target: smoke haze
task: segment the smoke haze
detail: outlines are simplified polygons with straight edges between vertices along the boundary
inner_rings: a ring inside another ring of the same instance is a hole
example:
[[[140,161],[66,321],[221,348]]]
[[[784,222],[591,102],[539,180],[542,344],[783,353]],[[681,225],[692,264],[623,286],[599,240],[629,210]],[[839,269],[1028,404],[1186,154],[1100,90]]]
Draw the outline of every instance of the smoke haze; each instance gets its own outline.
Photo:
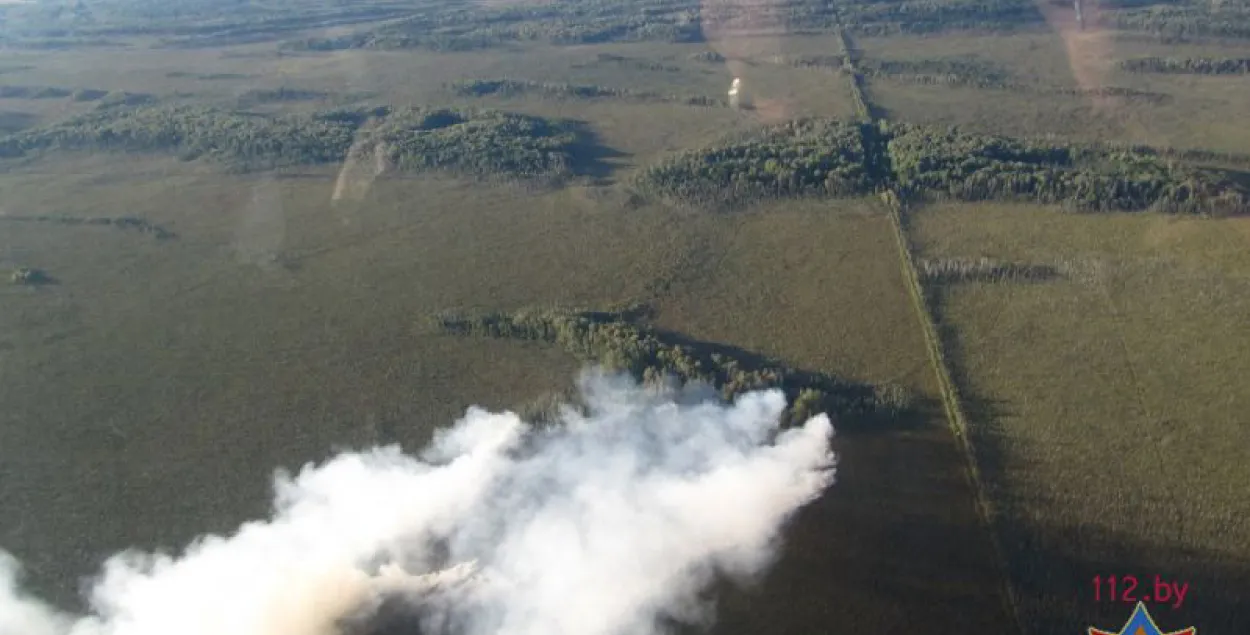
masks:
[[[714,612],[704,593],[718,574],[748,580],[770,565],[783,522],[833,482],[832,425],[823,414],[790,431],[777,429],[785,401],[780,391],[755,392],[723,405],[707,387],[639,387],[627,378],[592,371],[579,378],[584,410],[565,409],[556,425],[533,427],[514,415],[471,408],[455,426],[439,433],[419,458],[403,454],[396,446],[340,455],[323,464],[276,476],[273,518],[244,524],[232,537],[201,537],[178,555],[126,553],[110,558],[92,587],[88,616],[65,616],[21,592],[17,562],[0,551],[0,635],[329,635],[358,628],[385,602],[409,607],[427,635],[641,635],[658,632],[669,622],[708,623]]]

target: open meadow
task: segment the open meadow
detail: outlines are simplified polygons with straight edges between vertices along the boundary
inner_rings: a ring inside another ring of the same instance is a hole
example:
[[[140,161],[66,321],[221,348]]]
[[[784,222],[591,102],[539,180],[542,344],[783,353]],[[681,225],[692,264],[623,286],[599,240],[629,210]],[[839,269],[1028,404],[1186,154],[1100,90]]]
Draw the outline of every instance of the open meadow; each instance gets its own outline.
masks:
[[[1127,60],[1158,56],[1181,58],[1250,58],[1250,46],[1243,42],[1212,44],[1166,44],[1106,31],[1078,35],[1055,32],[973,35],[955,33],[918,37],[867,37],[856,39],[866,58],[884,66],[885,72],[869,81],[872,98],[893,119],[919,123],[940,123],[993,134],[1040,136],[1050,135],[1081,141],[1109,141],[1240,154],[1250,147],[1250,134],[1241,123],[1250,91],[1243,75],[1158,74],[1130,72],[1119,65]]]
[[[978,259],[1057,265],[1070,272],[1052,282],[966,282],[943,287],[935,301],[952,362],[961,385],[1012,563],[1013,582],[1022,590],[1024,615],[1050,632],[1075,626],[1090,613],[1093,577],[1116,571],[1146,580],[1156,575],[1192,581],[1192,621],[1201,629],[1234,630],[1246,624],[1236,608],[1246,578],[1244,545],[1250,542],[1250,529],[1236,510],[1246,508],[1246,463],[1239,458],[1248,436],[1243,416],[1250,397],[1239,378],[1247,372],[1248,340],[1238,335],[1250,294],[1246,254],[1250,229],[1243,218],[1218,221],[1123,215],[1100,217],[1071,215],[1038,206],[998,205],[937,206],[915,213],[913,226],[920,253],[931,259]]]

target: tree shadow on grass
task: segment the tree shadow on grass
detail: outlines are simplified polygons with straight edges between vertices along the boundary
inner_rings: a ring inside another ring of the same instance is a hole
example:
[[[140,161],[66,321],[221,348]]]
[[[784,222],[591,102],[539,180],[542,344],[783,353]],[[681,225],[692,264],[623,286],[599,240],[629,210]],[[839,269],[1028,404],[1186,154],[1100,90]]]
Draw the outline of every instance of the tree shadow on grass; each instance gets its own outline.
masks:
[[[1135,604],[1109,601],[1106,586],[1096,599],[1093,578],[1130,575],[1138,579],[1137,599],[1154,598],[1154,577],[1189,583],[1189,594],[1181,606],[1148,602],[1148,607],[1164,633],[1195,626],[1199,633],[1250,633],[1250,611],[1243,610],[1250,597],[1250,560],[1244,552],[1245,545],[1229,545],[1229,553],[1220,553],[1181,545],[1150,543],[1137,536],[1093,526],[1070,526],[1032,518],[1018,518],[1005,511],[996,518],[993,529],[1000,544],[1025,635],[1084,634],[1090,626],[1117,633],[1125,624]],[[1011,469],[1020,470],[1020,465],[1009,465],[1005,437],[995,423],[1013,415],[1011,403],[975,393],[964,370],[958,331],[946,325],[940,328],[947,361],[969,421],[972,444],[983,483],[991,491],[1005,483]]]
[[[541,309],[537,313],[519,312],[520,320],[505,312],[490,312],[472,317],[449,311],[433,318],[440,330],[453,334],[539,341],[566,346],[567,351],[584,360],[628,372],[638,381],[651,381],[669,375],[683,381],[709,382],[727,398],[753,389],[774,388],[783,390],[790,404],[782,424],[792,426],[820,412],[828,412],[841,429],[864,432],[918,425],[933,408],[932,403],[921,403],[900,386],[879,386],[809,370],[792,367],[778,360],[728,344],[698,340],[648,323],[650,308],[643,305],[606,311],[575,309]]]
[[[587,177],[597,184],[608,183],[612,174],[621,166],[612,160],[630,155],[605,145],[587,121],[571,120],[566,123],[575,135],[575,140],[569,149],[571,160],[571,168],[575,176]]]
[[[986,529],[978,517],[960,453],[943,420],[931,417],[926,424],[910,430],[887,430],[875,435],[838,435],[833,445],[838,458],[837,481],[824,495],[800,511],[785,530],[778,562],[757,583],[743,587],[727,583],[720,584],[718,620],[712,631],[715,635],[842,633],[884,633],[940,635],[1014,632],[1000,574]]]
[[[800,388],[814,388],[832,396],[837,403],[848,404],[847,408],[831,413],[836,419],[838,429],[841,433],[860,434],[872,434],[887,429],[896,430],[914,428],[925,424],[935,411],[940,413],[940,404],[930,399],[915,397],[903,408],[887,411],[880,408],[864,408],[859,405],[873,403],[879,393],[873,384],[854,381],[828,374],[790,366],[782,360],[756,353],[731,344],[698,340],[673,331],[653,328],[656,337],[666,344],[685,347],[702,359],[732,359],[745,369],[770,368],[785,368],[789,375],[781,388],[794,393]]]
[[[1117,633],[1127,620],[1137,600],[1145,601],[1158,626],[1166,633],[1194,626],[1198,633],[1250,633],[1250,612],[1245,609],[1250,598],[1250,561],[1245,556],[1173,545],[1150,544],[1134,536],[1094,527],[1067,527],[1005,523],[999,531],[1007,545],[1010,573],[1028,635],[1048,635],[1052,633],[1085,633],[1090,626]],[[1156,576],[1163,581],[1188,583],[1188,591],[1182,603],[1158,601],[1155,588]],[[1112,601],[1106,579],[1114,574],[1118,580],[1118,591],[1122,593],[1127,587],[1124,576],[1133,576],[1138,581],[1132,595],[1134,602]],[[1095,596],[1094,576],[1102,576],[1102,591]],[[1230,551],[1245,546],[1229,545]]]

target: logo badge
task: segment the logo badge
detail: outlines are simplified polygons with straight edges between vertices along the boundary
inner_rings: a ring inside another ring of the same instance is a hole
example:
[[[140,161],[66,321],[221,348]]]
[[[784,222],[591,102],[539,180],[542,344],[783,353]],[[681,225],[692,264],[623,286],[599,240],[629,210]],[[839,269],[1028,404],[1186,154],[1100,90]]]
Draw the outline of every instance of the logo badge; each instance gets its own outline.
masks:
[[[1197,635],[1197,629],[1192,627],[1164,634],[1155,623],[1144,603],[1140,602],[1122,629],[1117,632],[1111,631],[1105,631],[1091,627],[1088,630],[1088,635]]]

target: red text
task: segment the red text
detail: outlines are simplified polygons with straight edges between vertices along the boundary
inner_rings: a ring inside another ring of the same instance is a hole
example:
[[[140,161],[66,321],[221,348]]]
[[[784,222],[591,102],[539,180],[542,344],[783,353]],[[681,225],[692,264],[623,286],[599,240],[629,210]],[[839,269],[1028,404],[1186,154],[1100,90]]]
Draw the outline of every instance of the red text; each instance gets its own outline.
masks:
[[[1092,581],[1095,601],[1122,602],[1132,604],[1139,602],[1165,604],[1177,610],[1181,607],[1189,591],[1189,583],[1185,582],[1165,579],[1161,576],[1155,575],[1151,578],[1141,582],[1135,575],[1094,576]]]

